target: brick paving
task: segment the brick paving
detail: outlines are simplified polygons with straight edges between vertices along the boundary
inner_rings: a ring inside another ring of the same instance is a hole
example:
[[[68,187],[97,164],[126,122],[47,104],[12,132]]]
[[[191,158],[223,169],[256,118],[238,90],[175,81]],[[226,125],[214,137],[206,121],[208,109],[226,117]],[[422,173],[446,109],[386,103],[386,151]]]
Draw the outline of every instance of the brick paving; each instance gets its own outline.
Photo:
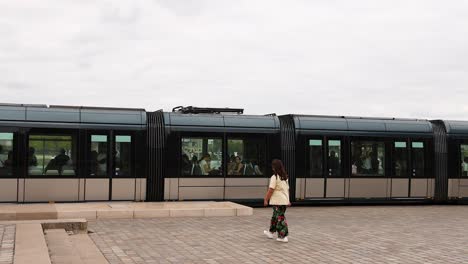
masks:
[[[15,225],[4,225],[0,224],[0,264],[13,264],[14,253],[15,233]]]
[[[89,223],[89,229],[96,233],[89,234],[111,264],[145,263],[406,263],[468,263],[468,206],[345,206],[341,207],[297,207],[289,208],[286,215],[290,226],[290,242],[286,244],[267,239],[262,233],[267,227],[272,208],[255,208],[253,216],[241,217],[185,218],[165,218],[138,220],[102,220]]]

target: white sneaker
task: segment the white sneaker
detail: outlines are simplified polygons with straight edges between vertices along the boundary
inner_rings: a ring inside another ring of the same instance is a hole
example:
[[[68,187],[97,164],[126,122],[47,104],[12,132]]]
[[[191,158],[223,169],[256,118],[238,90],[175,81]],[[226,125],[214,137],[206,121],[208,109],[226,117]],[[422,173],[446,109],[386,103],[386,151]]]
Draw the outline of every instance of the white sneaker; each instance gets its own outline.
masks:
[[[264,234],[270,239],[274,239],[273,238],[274,233],[272,233],[266,230],[264,230]]]
[[[283,237],[285,238],[277,238],[276,241],[286,243],[288,242],[288,237]]]

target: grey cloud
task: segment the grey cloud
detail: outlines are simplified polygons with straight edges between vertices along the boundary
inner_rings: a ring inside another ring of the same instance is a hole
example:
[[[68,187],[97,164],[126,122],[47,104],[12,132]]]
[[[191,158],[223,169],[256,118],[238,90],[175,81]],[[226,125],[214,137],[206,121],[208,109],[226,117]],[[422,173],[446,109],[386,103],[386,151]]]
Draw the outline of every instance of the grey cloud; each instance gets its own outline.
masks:
[[[199,0],[201,1],[184,0],[175,1],[167,0],[155,0],[154,2],[158,4],[160,7],[168,9],[176,15],[181,16],[196,16],[201,14],[201,11],[205,5],[209,5],[211,3],[208,1]],[[213,5],[215,1],[211,1]]]
[[[122,25],[120,26],[126,26],[130,24],[136,23],[140,17],[140,11],[141,13],[140,7],[137,6],[136,2],[130,1],[126,2],[129,3],[124,5],[115,4],[114,1],[109,1],[104,5],[100,8],[101,18],[102,23],[117,23]]]
[[[3,86],[3,89],[11,91],[13,93],[30,90],[32,88],[31,85],[23,82],[4,82],[0,81],[0,90]]]
[[[2,100],[6,102],[138,107],[154,110],[162,108],[169,110],[176,105],[188,105],[244,107],[247,113],[290,113],[468,119],[468,111],[465,101],[468,96],[468,26],[468,4],[464,1],[344,1],[266,1],[181,1],[127,1],[121,0],[103,1],[69,1],[45,0],[40,4],[5,1],[0,0],[0,73],[4,83],[24,85],[21,94],[14,94],[12,85],[0,85]]]

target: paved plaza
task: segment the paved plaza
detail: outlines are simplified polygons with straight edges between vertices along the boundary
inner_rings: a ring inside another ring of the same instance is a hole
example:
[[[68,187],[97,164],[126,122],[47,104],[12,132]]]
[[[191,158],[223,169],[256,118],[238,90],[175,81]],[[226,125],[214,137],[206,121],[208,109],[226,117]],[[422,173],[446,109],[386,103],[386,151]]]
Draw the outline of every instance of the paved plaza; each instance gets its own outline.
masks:
[[[12,264],[13,262],[14,249],[15,235],[15,225],[6,225],[0,224],[0,264]]]
[[[110,263],[306,263],[468,263],[468,207],[464,206],[344,206],[340,207],[293,207],[288,209],[287,216],[290,228],[290,242],[286,244],[267,239],[262,232],[268,225],[271,208],[255,208],[253,216],[240,217],[182,218],[166,218],[127,220],[102,220],[90,222],[89,227],[93,232],[90,236],[101,250]]]

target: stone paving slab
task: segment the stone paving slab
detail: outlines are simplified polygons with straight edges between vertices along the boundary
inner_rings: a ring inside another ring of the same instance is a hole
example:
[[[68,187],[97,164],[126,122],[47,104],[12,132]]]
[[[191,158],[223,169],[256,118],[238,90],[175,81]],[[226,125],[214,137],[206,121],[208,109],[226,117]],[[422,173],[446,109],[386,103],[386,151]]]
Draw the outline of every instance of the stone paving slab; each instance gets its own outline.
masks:
[[[78,234],[70,236],[70,237],[79,254],[81,259],[82,259],[84,264],[108,264],[108,262],[102,254],[102,252],[96,247],[95,243],[91,240],[87,234]]]
[[[63,229],[49,229],[45,231],[45,237],[47,244],[50,257],[52,264],[108,264],[108,261],[104,257],[93,241],[89,237],[87,234],[71,234]]]
[[[14,251],[15,235],[16,226],[11,224],[5,224],[7,225],[0,224],[0,264],[12,264],[13,262]]]
[[[44,230],[46,243],[48,248],[48,252],[52,264],[68,264],[70,263],[75,264],[79,264],[83,263],[83,262],[75,246],[64,229],[51,229],[47,230]]]
[[[16,236],[14,258],[14,264],[51,264],[51,263],[42,227],[40,223],[22,223],[16,225]]]
[[[133,263],[348,263],[409,263],[468,263],[468,206],[346,206],[342,207],[293,207],[288,209],[286,214],[290,228],[290,243],[281,243],[265,238],[262,231],[267,228],[272,212],[271,208],[254,209],[254,215],[250,217],[217,217],[205,218],[201,217],[141,219],[129,220],[102,220],[89,222],[89,229],[94,231],[90,236],[111,264]]]
[[[218,216],[247,216],[252,214],[252,208],[231,202],[216,202],[205,201],[201,202],[107,202],[85,203],[30,204],[0,204],[0,221],[31,220],[83,218],[88,220],[105,219],[124,219],[143,218],[166,217],[176,217],[199,216],[207,217]]]

